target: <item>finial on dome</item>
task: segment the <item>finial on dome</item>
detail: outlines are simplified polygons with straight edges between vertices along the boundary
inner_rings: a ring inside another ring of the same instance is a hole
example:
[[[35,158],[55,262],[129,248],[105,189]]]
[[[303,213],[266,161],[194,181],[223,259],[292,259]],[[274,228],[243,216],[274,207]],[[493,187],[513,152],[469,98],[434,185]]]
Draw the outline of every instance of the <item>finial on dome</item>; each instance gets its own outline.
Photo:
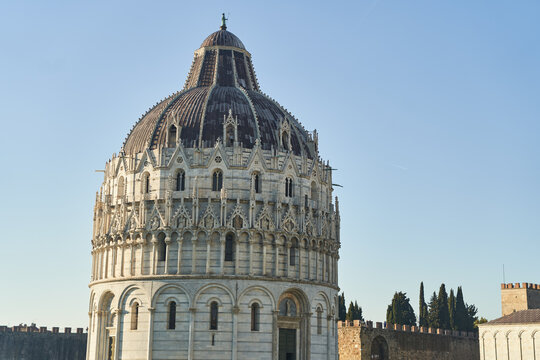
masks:
[[[222,22],[220,29],[222,30],[226,30],[227,29],[226,22],[229,19],[227,18],[226,18],[224,13],[222,13],[221,23]]]

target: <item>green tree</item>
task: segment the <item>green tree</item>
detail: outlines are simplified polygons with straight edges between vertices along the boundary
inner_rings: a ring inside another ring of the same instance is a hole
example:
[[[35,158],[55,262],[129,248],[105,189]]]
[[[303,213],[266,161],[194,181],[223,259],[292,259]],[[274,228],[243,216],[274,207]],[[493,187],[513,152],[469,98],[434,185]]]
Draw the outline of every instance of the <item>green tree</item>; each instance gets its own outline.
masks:
[[[396,292],[393,297],[392,302],[387,309],[387,323],[405,325],[416,325],[416,317],[413,309],[410,303],[410,299],[406,297],[406,293],[402,292]]]
[[[467,327],[468,315],[468,310],[465,304],[463,296],[462,288],[461,286],[457,288],[456,301],[454,320],[455,329],[461,331],[466,331]]]
[[[362,310],[361,308],[355,300],[354,304],[351,300],[346,316],[346,320],[349,321],[358,320],[363,321]]]
[[[341,295],[338,295],[338,317],[340,321],[345,321],[346,319],[347,311],[344,293],[343,291]]]
[[[456,330],[455,322],[455,318],[456,300],[455,298],[453,289],[451,289],[448,301],[449,319],[450,329],[455,330]]]
[[[450,329],[450,321],[448,305],[448,296],[445,287],[444,282],[440,287],[438,296],[439,316],[439,325],[441,329]]]
[[[433,292],[429,303],[428,324],[429,327],[434,328],[440,328],[439,315],[439,304],[437,296],[435,292]]]
[[[487,323],[489,321],[486,318],[482,317],[476,319],[474,323],[474,327],[475,329],[478,328],[478,325],[481,324]]]
[[[419,305],[419,318],[418,320],[419,326],[427,327],[428,325],[428,308],[424,298],[424,286],[422,281],[420,286]]]
[[[475,327],[475,321],[479,318],[475,315],[477,315],[478,310],[475,305],[467,305],[466,303],[467,312],[466,331],[474,331]]]

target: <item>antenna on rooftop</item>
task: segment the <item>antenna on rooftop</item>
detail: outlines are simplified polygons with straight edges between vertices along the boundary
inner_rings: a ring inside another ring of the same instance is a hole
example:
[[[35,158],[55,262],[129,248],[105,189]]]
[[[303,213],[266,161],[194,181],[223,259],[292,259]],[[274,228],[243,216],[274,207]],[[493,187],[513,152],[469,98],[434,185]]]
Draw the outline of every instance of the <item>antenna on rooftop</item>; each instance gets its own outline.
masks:
[[[502,264],[503,276],[503,284],[506,284],[505,277],[505,268],[504,264]]]

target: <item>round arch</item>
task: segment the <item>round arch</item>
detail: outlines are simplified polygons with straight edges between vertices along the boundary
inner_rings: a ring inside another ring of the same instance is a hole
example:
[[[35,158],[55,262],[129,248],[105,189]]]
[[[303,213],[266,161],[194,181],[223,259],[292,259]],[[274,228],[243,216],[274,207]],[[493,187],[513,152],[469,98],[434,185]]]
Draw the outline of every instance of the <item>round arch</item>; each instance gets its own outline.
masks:
[[[161,294],[165,291],[169,289],[177,289],[181,291],[186,297],[188,301],[188,308],[191,307],[192,302],[188,292],[187,291],[183,286],[176,284],[166,284],[160,287],[159,287],[152,297],[151,306],[155,308],[157,300]]]
[[[389,355],[388,344],[385,338],[384,337],[379,335],[379,336],[375,337],[371,343],[371,359],[382,360],[387,360],[389,359]]]

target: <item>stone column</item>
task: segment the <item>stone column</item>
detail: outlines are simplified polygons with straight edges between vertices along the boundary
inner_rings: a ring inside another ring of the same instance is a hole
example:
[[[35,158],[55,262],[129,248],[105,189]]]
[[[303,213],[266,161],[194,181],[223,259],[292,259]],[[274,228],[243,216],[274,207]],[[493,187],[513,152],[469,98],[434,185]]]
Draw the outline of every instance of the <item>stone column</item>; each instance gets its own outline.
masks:
[[[279,311],[278,310],[274,310],[272,316],[272,359],[274,360],[278,360],[278,333],[279,331],[277,321]]]
[[[331,360],[330,351],[331,346],[330,341],[330,333],[331,319],[332,319],[330,315],[328,315],[327,318],[327,326],[326,330],[327,336],[326,335],[327,351],[326,349],[327,356],[327,360]],[[329,311],[329,309],[326,310]]]
[[[183,241],[182,236],[180,233],[178,236],[177,242],[178,246],[177,253],[177,274],[180,274],[181,272],[181,263],[182,247],[182,243]]]
[[[121,248],[121,262],[120,273],[120,277],[122,277],[124,276],[125,258],[125,241],[126,243],[125,239],[122,243]]]
[[[264,239],[263,241],[263,246],[262,263],[262,274],[263,276],[266,275],[266,266],[267,248],[267,243]]]
[[[112,257],[111,262],[111,277],[114,278],[116,273],[116,268],[117,262],[116,260],[117,256],[117,252],[118,242],[112,247],[111,252],[112,252],[111,257]]]
[[[234,258],[235,268],[235,275],[237,275],[239,274],[240,254],[240,241],[238,237],[235,237],[235,242],[234,240],[235,248],[235,254]]]
[[[197,246],[198,239],[195,235],[195,237],[192,237],[192,268],[191,273],[194,274],[195,274],[196,270],[197,249],[196,250]]]
[[[152,360],[152,351],[153,335],[153,331],[154,323],[153,325],[154,318],[154,314],[155,308],[150,307],[148,308],[149,316],[148,337],[147,350],[148,348],[147,356],[147,360]]]
[[[240,310],[238,306],[234,306],[232,309],[233,330],[232,339],[232,360],[236,360],[237,358],[237,348],[238,334],[237,336],[238,330],[238,314]]]
[[[132,242],[130,245],[130,266],[129,273],[132,277],[135,273],[134,268],[134,258],[135,246],[134,241],[136,240],[132,240]]]
[[[210,274],[211,256],[211,237],[207,237],[207,245],[206,264],[206,274]]]
[[[286,264],[286,277],[290,277],[290,266],[291,250],[291,246],[288,242],[286,245],[287,249]]]
[[[322,282],[325,282],[326,272],[326,255],[324,251],[321,251],[322,261],[322,268],[321,266],[322,271],[321,278]]]
[[[140,245],[141,249],[140,260],[140,275],[144,275],[144,257],[145,239],[141,238],[141,242]]]
[[[188,360],[194,360],[194,335],[195,327],[194,327],[196,308],[193,308],[193,307],[189,309],[190,313],[189,320],[189,326],[188,345]]]
[[[275,266],[275,271],[274,273],[277,278],[279,275],[279,246],[276,238],[275,247],[275,263],[274,268]]]
[[[169,234],[167,234],[165,238],[165,257],[164,274],[168,274],[169,272],[169,255],[171,240],[171,238]]]
[[[225,235],[223,234],[221,234],[220,241],[220,274],[224,274],[224,264],[225,246]]]
[[[104,278],[108,278],[109,264],[109,248],[108,244],[105,248],[105,256],[104,273]]]
[[[153,275],[157,274],[157,239],[156,234],[152,234],[152,241],[151,239],[152,247],[152,253],[151,274]]]
[[[116,315],[116,319],[115,338],[114,359],[119,359],[118,352],[119,354],[119,345],[120,329],[121,317],[123,316],[123,312],[120,308],[115,310]],[[90,334],[90,331],[87,333]]]
[[[87,340],[86,359],[88,359],[89,358],[89,354],[92,340],[92,334],[93,330],[92,321],[92,315],[93,315],[92,311],[90,311],[88,312],[89,320],[89,324],[87,336]]]
[[[311,249],[310,244],[307,244],[307,275],[306,279],[309,280],[311,279]]]
[[[249,244],[249,271],[248,273],[251,277],[253,274],[253,244],[254,240],[253,240],[251,235],[250,235],[248,240]]]
[[[315,273],[314,280],[317,281],[319,280],[319,253],[318,248],[315,248],[315,262],[316,260],[315,267]]]
[[[302,279],[302,247],[300,243],[297,249],[298,249],[298,272],[296,275],[296,276],[298,279]]]

